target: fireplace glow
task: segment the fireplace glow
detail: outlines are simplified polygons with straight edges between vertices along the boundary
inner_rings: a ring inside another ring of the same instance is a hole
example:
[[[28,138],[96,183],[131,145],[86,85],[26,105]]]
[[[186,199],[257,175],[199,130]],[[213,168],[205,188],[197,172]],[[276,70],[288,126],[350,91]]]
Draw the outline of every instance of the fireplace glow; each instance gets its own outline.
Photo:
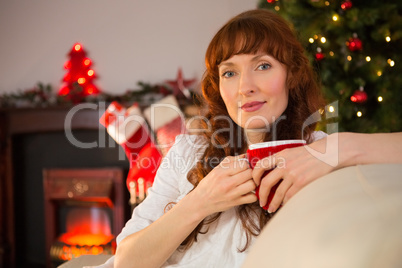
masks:
[[[83,255],[114,254],[116,246],[114,238],[112,234],[111,221],[105,210],[98,207],[75,207],[69,211],[66,218],[66,232],[60,235],[51,250],[51,255],[53,259],[68,260]]]
[[[100,234],[83,234],[65,233],[60,236],[58,240],[67,244],[72,245],[82,245],[80,246],[87,245],[101,245],[109,243],[109,242],[115,237],[106,235]]]
[[[103,237],[107,237],[111,236],[111,223],[110,219],[105,210],[98,207],[76,207],[68,212],[66,219],[66,233],[69,234],[69,238],[71,239],[71,235],[87,235],[94,236],[99,235]],[[73,244],[78,244],[85,245],[84,241],[76,241],[78,242]]]
[[[66,261],[84,255],[115,254],[116,246],[116,237],[124,226],[127,213],[124,200],[126,197],[124,183],[123,172],[121,168],[109,167],[111,168],[77,169],[44,169],[43,174],[44,179],[46,236],[47,260],[47,267],[57,267]]]

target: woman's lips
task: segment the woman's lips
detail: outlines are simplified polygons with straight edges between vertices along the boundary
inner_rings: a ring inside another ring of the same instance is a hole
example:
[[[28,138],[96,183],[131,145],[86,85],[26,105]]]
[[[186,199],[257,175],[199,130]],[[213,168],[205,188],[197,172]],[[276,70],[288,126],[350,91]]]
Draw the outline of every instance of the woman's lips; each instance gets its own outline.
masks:
[[[246,112],[253,112],[258,110],[267,102],[254,101],[245,104],[241,106],[241,109]]]

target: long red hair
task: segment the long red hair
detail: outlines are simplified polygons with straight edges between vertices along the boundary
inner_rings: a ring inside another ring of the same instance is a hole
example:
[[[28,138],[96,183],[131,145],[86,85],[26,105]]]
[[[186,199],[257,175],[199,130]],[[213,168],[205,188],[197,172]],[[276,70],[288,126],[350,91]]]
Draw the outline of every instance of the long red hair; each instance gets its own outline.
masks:
[[[216,165],[214,160],[218,158],[222,159],[227,156],[241,154],[246,151],[247,145],[242,128],[230,120],[221,120],[223,116],[229,118],[227,110],[219,91],[219,76],[218,67],[220,63],[237,54],[255,54],[262,51],[273,57],[286,66],[287,70],[287,87],[289,91],[288,105],[281,117],[285,119],[275,123],[275,129],[271,132],[266,134],[265,140],[304,139],[311,143],[311,135],[315,129],[317,123],[305,124],[306,120],[324,104],[320,89],[315,75],[301,45],[291,27],[282,17],[268,10],[250,10],[242,13],[231,19],[219,30],[210,43],[206,53],[205,61],[206,67],[202,82],[203,101],[206,107],[206,117],[208,124],[204,121],[206,130],[203,135],[208,144],[201,160],[188,174],[188,179],[195,187]],[[252,236],[257,236],[270,217],[257,203],[238,206],[238,213],[246,233],[247,243],[239,250],[244,251],[248,246]],[[187,238],[182,244],[185,249],[191,246],[193,242],[197,241],[197,235],[207,228],[202,228],[219,218],[220,212],[205,219]],[[230,132],[218,131],[223,129],[230,129]]]

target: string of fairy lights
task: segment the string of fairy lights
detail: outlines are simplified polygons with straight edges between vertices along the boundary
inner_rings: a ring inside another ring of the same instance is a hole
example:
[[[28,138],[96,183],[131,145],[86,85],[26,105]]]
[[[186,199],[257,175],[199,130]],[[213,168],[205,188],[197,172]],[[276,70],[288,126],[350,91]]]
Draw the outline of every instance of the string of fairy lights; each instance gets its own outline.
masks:
[[[329,47],[327,44],[328,40],[323,34],[315,34],[312,36],[308,37],[308,43],[316,47],[316,51],[314,56],[317,61],[321,61],[328,57],[335,57],[337,52],[332,50],[325,52],[322,46]],[[336,11],[339,10],[343,13],[352,8],[353,4],[351,0],[346,0],[339,3],[339,1],[333,1],[311,0],[311,2],[323,2],[324,5],[328,7],[332,5],[336,5],[338,6],[331,11],[330,19],[334,23],[341,23],[345,16]],[[338,52],[343,54],[345,61],[352,62],[354,59],[353,52],[358,51],[364,53],[362,41],[359,38],[355,32],[345,43],[348,50],[340,52]],[[357,104],[364,103],[368,98],[363,86],[360,86],[353,94],[349,100]],[[281,0],[267,0],[268,3],[274,5],[273,9],[278,12],[281,11]],[[375,73],[380,78],[384,73],[384,64],[377,64],[378,67]],[[389,32],[385,31],[383,38],[386,43],[392,42],[392,38]],[[393,58],[386,59],[386,66],[393,67],[397,64]],[[331,113],[335,113],[336,109],[333,105],[327,105],[327,111]],[[375,99],[380,103],[384,102],[384,97],[379,94]],[[363,111],[359,108],[356,112],[356,117],[363,117]],[[372,62],[372,56],[366,55],[364,59],[366,63]]]

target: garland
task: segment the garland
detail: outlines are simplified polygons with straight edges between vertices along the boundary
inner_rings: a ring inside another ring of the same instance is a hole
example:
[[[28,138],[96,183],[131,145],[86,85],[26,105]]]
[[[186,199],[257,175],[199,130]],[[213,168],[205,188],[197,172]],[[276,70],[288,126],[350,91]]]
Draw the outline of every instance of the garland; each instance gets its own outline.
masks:
[[[39,83],[33,88],[15,93],[0,95],[0,108],[26,108],[43,107],[66,106],[72,106],[81,103],[89,102],[92,103],[117,101],[122,104],[129,106],[136,102],[137,103],[144,107],[156,102],[166,96],[174,93],[179,103],[179,104],[184,106],[191,105],[198,103],[197,94],[190,90],[191,96],[190,98],[186,97],[182,94],[175,93],[174,90],[169,87],[162,84],[157,84],[153,85],[139,81],[137,89],[130,89],[121,95],[113,95],[105,93],[101,93],[94,95],[83,96],[82,89],[78,83],[74,84],[74,89],[69,95],[61,95],[55,94],[51,85],[47,84]]]

